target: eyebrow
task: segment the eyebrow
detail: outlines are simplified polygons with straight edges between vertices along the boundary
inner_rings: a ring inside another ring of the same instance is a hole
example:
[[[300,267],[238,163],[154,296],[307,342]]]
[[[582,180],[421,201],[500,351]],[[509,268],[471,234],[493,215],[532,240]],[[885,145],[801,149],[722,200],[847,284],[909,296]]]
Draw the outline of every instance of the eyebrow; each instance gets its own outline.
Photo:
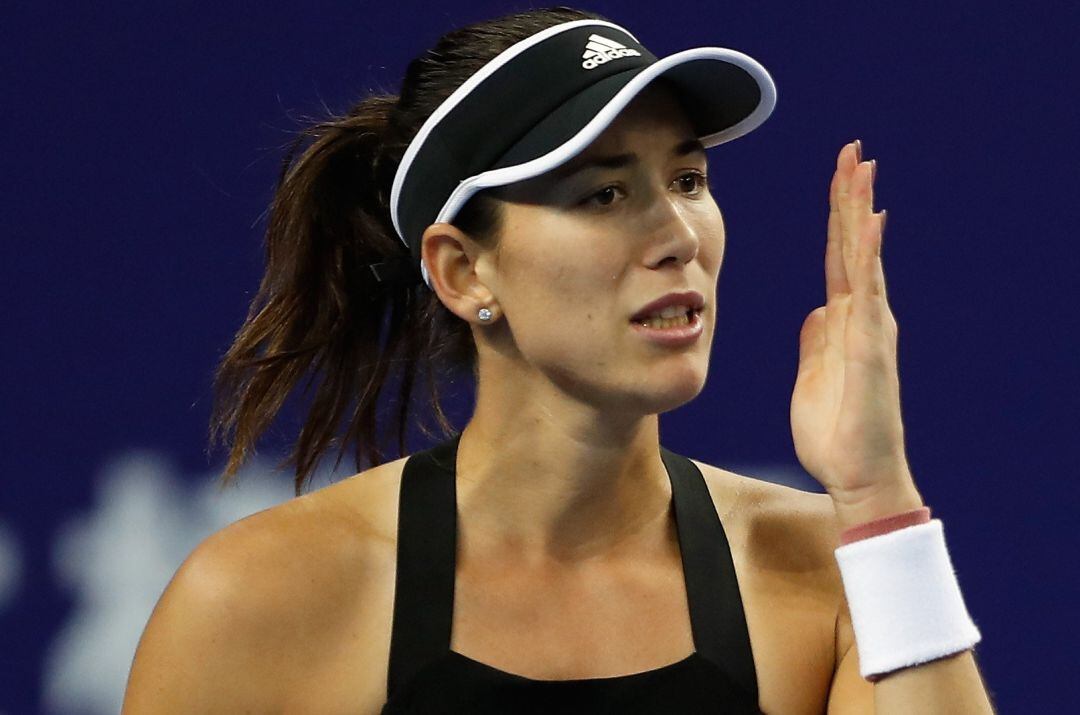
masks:
[[[596,168],[612,169],[622,168],[640,161],[636,153],[630,152],[621,154],[604,156],[594,156],[582,161],[578,164],[569,167],[563,178],[575,175],[583,171]],[[696,153],[705,154],[705,147],[699,139],[695,138],[681,142],[674,149],[671,155],[679,157]]]

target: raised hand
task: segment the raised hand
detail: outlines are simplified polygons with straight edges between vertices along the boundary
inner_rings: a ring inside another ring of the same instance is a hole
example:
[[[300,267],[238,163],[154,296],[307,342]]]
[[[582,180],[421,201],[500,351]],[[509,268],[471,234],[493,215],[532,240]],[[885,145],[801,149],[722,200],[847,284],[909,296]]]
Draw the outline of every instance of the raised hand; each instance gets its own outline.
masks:
[[[831,185],[825,261],[826,305],[811,311],[800,332],[800,355],[790,414],[795,451],[801,464],[831,495],[842,523],[849,525],[924,506],[907,464],[901,416],[896,352],[898,327],[887,301],[881,253],[886,212],[873,213],[873,184],[876,162],[861,162],[861,145],[855,141],[841,148]]]

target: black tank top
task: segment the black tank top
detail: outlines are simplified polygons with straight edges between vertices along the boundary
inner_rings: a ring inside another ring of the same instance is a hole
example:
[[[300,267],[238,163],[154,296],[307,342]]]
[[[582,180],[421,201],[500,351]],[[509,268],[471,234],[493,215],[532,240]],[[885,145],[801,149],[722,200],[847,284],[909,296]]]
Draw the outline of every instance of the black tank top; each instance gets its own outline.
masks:
[[[382,715],[447,713],[570,713],[759,714],[757,683],[748,632],[728,542],[702,474],[691,460],[660,447],[661,455],[670,478],[695,651],[685,659],[656,669],[621,676],[570,680],[537,680],[499,670],[450,649],[454,589],[457,521],[455,471],[459,436],[408,457],[400,486],[396,584],[388,676],[388,697]]]

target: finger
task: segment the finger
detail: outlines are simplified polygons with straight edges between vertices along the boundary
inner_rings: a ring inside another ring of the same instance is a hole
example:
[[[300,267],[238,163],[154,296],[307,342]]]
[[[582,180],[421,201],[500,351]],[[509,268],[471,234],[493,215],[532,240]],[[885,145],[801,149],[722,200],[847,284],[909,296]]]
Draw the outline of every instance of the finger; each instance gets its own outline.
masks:
[[[849,248],[848,258],[853,272],[859,272],[866,250],[877,251],[875,232],[877,223],[872,206],[872,183],[873,165],[869,162],[860,162],[854,168],[848,198],[848,225],[847,244]],[[855,282],[849,273],[849,282],[854,286]]]
[[[876,162],[865,162],[858,165],[856,174],[858,189],[852,192],[854,206],[853,210],[855,223],[857,230],[854,241],[856,261],[858,265],[856,278],[849,281],[854,289],[865,291],[874,296],[885,298],[884,273],[881,259],[885,213],[875,214],[873,210],[873,184],[876,178]]]
[[[853,306],[852,317],[859,332],[868,336],[891,336],[895,339],[896,323],[888,303],[881,250],[884,212],[880,214],[871,214],[865,223],[860,241],[858,278],[855,282],[853,294]],[[889,340],[890,347],[894,344]]]
[[[837,166],[838,179],[837,190],[837,206],[840,213],[840,254],[843,259],[843,267],[850,287],[852,281],[851,248],[851,182],[852,176],[859,162],[855,157],[855,148],[852,144],[851,149],[847,148],[840,151],[840,156]]]
[[[799,363],[802,368],[808,370],[815,370],[819,368],[826,346],[825,330],[827,307],[823,306],[815,309],[805,319],[799,335]]]
[[[856,162],[855,155],[856,149],[854,143],[849,143],[842,148],[838,156],[836,169],[830,188],[830,209],[826,255],[826,318],[824,327],[825,341],[824,355],[825,363],[839,369],[844,363],[844,337],[851,304],[851,277],[845,223],[848,210],[846,206],[850,174]]]
[[[873,296],[878,298],[884,312],[889,315],[882,317],[891,317],[889,306],[884,272],[882,252],[883,236],[887,211],[883,212],[871,216],[872,233],[875,237],[875,242],[870,263],[868,292]]]
[[[850,287],[844,263],[843,250],[843,235],[841,221],[839,198],[839,191],[841,172],[841,161],[839,157],[830,186],[829,199],[830,205],[827,228],[827,243],[825,259],[826,287],[826,305],[834,296],[850,293]]]
[[[887,210],[878,214],[880,221],[878,229],[879,235],[879,244],[877,252],[878,257],[875,280],[877,284],[877,288],[882,298],[887,304],[888,300],[883,265],[882,249],[884,232],[887,218]]]
[[[860,292],[876,295],[880,294],[876,273],[880,263],[881,245],[881,216],[868,211],[863,215],[858,217],[857,229],[854,240],[855,251],[853,256],[856,264],[856,269],[851,278],[853,293]]]
[[[856,269],[854,243],[856,239],[857,223],[856,215],[859,172],[859,164],[854,143],[843,148],[838,158],[838,207],[840,216],[842,257],[849,286],[854,283],[853,276]]]
[[[866,172],[865,197],[864,199],[867,213],[873,213],[874,197],[874,184],[876,180],[876,172],[877,164],[876,160],[872,160],[863,162],[866,166]]]

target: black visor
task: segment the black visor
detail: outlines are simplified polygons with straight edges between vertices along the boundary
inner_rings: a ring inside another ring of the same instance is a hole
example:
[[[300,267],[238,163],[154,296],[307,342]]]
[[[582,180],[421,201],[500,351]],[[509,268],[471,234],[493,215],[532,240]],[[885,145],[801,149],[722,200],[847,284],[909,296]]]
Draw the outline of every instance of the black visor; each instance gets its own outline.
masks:
[[[420,238],[429,224],[452,221],[468,200],[479,191],[536,177],[561,165],[584,150],[646,86],[661,76],[679,95],[697,135],[705,147],[715,146],[750,132],[766,120],[776,104],[776,88],[768,72],[753,59],[737,51],[716,47],[694,48],[659,59],[642,46],[627,30],[603,20],[582,20],[555,25],[512,46],[495,57],[446,99],[423,125],[407,149],[395,175],[391,195],[391,216],[399,236],[419,263]],[[430,285],[426,268],[421,264],[422,279]]]

